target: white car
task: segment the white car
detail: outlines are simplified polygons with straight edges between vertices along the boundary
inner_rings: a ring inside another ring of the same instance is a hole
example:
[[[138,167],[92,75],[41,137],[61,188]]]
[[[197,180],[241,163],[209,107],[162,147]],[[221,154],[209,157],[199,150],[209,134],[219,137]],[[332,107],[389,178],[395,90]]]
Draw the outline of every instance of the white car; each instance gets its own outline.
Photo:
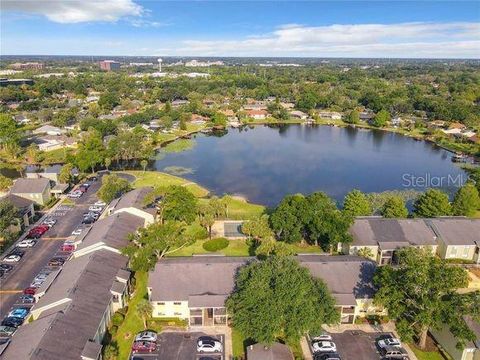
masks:
[[[139,333],[138,333],[135,338],[135,341],[147,341],[156,342],[157,340],[157,333],[153,331],[144,331]]]
[[[73,198],[80,198],[83,194],[82,192],[78,190],[76,190],[72,191],[72,192],[68,194],[68,197]]]
[[[213,338],[207,337],[200,337],[197,342],[197,352],[203,353],[206,352],[210,353],[217,352],[221,352],[223,351],[223,347],[221,342]]]
[[[95,202],[94,205],[97,206],[103,207],[106,206],[106,203],[102,201],[98,200],[100,201]]]
[[[378,340],[378,346],[381,348],[385,348],[390,346],[395,347],[401,347],[401,343],[399,339],[392,337],[388,337],[383,339]]]
[[[332,341],[332,337],[330,335],[326,334],[322,334],[320,335],[311,337],[312,342],[325,341]]]
[[[83,229],[79,228],[75,229],[71,234],[71,235],[76,236],[80,235],[82,233]]]
[[[93,205],[89,207],[89,211],[97,212],[101,212],[103,209],[103,207]]]
[[[312,345],[313,351],[314,353],[321,352],[336,352],[336,344],[330,341],[319,341],[317,342],[313,342]]]
[[[20,261],[21,257],[18,255],[10,255],[6,257],[2,260],[5,262],[16,262]]]
[[[56,224],[57,220],[49,218],[43,221],[43,224],[48,225],[46,226],[52,227]]]
[[[32,239],[27,239],[20,241],[17,245],[17,247],[22,248],[28,248],[33,247],[36,243],[36,241]]]

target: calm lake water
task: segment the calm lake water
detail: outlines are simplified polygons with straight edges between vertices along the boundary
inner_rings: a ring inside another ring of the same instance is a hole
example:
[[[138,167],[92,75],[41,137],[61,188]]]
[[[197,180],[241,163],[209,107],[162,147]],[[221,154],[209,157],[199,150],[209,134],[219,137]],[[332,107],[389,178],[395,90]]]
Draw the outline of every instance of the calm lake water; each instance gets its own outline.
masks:
[[[160,171],[176,166],[189,169],[190,173],[180,175],[204,186],[219,196],[226,193],[244,196],[253,202],[271,206],[277,204],[286,194],[323,191],[340,201],[353,187],[366,192],[379,192],[389,190],[412,188],[423,191],[426,186],[440,187],[451,193],[465,177],[465,173],[451,162],[450,153],[429,143],[387,132],[323,126],[288,125],[280,127],[257,126],[253,128],[229,129],[227,134],[221,137],[202,135],[195,136],[195,145],[192,149],[179,153],[168,153],[164,158],[155,161],[154,168]]]

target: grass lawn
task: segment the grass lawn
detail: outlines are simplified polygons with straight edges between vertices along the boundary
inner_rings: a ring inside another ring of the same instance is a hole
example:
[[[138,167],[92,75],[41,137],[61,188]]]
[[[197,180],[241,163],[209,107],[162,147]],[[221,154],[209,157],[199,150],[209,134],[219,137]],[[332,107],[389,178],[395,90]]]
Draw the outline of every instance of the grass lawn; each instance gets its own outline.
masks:
[[[233,358],[236,359],[245,358],[245,351],[246,347],[255,343],[255,342],[248,339],[245,339],[241,333],[239,331],[232,327],[232,346]]]
[[[418,359],[419,360],[445,360],[445,359],[439,352],[433,351],[423,351],[419,349],[415,346],[414,345],[410,345],[411,348],[415,354]]]
[[[130,300],[128,304],[128,311],[122,324],[118,329],[117,333],[112,340],[117,342],[119,350],[119,359],[128,359],[133,338],[136,333],[143,330],[143,323],[141,317],[137,314],[136,309],[137,305],[141,299],[147,299],[147,283],[148,275],[144,272],[137,272],[135,276],[136,280],[136,290],[133,297]]]
[[[240,239],[238,240],[230,240],[227,248],[220,250],[216,252],[209,252],[203,248],[203,243],[208,240],[198,240],[193,244],[187,247],[183,248],[178,251],[169,255],[173,257],[184,256],[191,256],[195,254],[223,254],[227,256],[249,256],[249,247],[246,243],[246,240]]]
[[[227,204],[228,208],[228,219],[237,220],[244,220],[257,218],[263,214],[266,210],[265,206],[256,204],[249,203],[243,199],[227,195],[222,198]]]
[[[208,195],[209,191],[202,187],[185,179],[164,173],[160,172],[152,171],[122,171],[137,177],[133,184],[133,187],[154,186],[158,186],[181,185],[185,186],[197,197],[204,197]]]

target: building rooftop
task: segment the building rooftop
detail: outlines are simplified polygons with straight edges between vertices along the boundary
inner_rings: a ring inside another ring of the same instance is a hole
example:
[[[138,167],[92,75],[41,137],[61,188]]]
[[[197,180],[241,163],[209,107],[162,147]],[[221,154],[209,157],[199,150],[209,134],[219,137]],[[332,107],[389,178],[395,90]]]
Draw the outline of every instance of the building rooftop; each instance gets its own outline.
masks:
[[[439,239],[441,239],[446,245],[474,245],[476,244],[480,246],[480,219],[473,219],[457,217],[452,217],[448,218],[438,218],[426,220],[426,221],[431,227]]]
[[[391,248],[393,249],[397,246],[414,245],[412,246],[427,245],[436,245],[436,235],[423,219],[388,219],[377,217],[361,217],[356,219],[349,231],[353,237],[353,241],[352,245],[357,246],[374,246],[381,245],[382,249],[387,250]]]
[[[31,179],[21,178],[16,180],[10,191],[13,195],[18,193],[22,194],[29,193],[31,194],[36,193],[43,193],[46,188],[50,186],[50,180],[45,178]]]
[[[113,211],[117,211],[124,208],[128,208],[133,207],[152,214],[156,213],[156,209],[152,207],[147,207],[144,202],[145,198],[153,189],[152,187],[141,187],[128,192],[121,197],[114,205]]]
[[[60,174],[62,167],[62,165],[56,164],[57,165],[52,165],[45,168],[43,172],[45,173],[52,174]]]
[[[286,345],[279,343],[274,343],[270,345],[263,344],[257,343],[258,344],[247,346],[247,359],[250,360],[293,360],[294,358],[290,348]]]
[[[7,195],[1,198],[0,199],[0,200],[4,200],[8,201],[14,205],[17,209],[21,210],[30,207],[34,202],[28,199],[12,194],[7,194]]]

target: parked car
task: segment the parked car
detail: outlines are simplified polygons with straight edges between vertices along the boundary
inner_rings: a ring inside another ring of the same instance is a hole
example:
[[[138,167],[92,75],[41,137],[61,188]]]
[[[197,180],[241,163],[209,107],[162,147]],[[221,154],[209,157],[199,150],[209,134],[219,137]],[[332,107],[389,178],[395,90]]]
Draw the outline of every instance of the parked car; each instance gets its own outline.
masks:
[[[328,334],[323,334],[316,336],[312,336],[311,338],[312,342],[317,341],[332,341],[332,337]]]
[[[8,262],[17,262],[21,260],[21,256],[17,255],[10,255],[6,256],[3,260],[3,261]]]
[[[20,302],[23,304],[31,304],[35,303],[35,297],[31,295],[27,295],[23,294],[25,295],[20,296],[19,301]]]
[[[62,266],[64,264],[65,260],[64,258],[56,257],[54,257],[49,261],[48,266]]]
[[[95,222],[96,220],[95,218],[91,217],[86,217],[82,220],[82,224],[91,224]]]
[[[97,212],[90,211],[88,212],[83,214],[83,216],[84,218],[89,217],[91,217],[95,219],[98,219],[99,215]]]
[[[54,226],[55,225],[57,221],[56,219],[48,218],[46,219],[41,223],[44,224],[50,227],[50,228]]]
[[[92,181],[93,182],[98,180],[98,177],[96,176],[91,176],[87,178],[88,181]]]
[[[197,352],[203,353],[204,352],[222,352],[223,348],[222,343],[219,341],[213,338],[207,337],[200,337],[197,341]]]
[[[76,236],[80,235],[82,233],[83,229],[82,228],[78,228],[74,230],[71,234],[71,235]]]
[[[44,280],[39,280],[35,281],[34,279],[30,285],[30,287],[35,288],[40,288],[44,282]]]
[[[157,333],[153,331],[144,331],[139,333],[138,333],[135,338],[135,341],[147,341],[156,342],[157,340]]]
[[[38,242],[32,239],[25,239],[21,241],[17,244],[17,247],[22,248],[29,248],[35,246],[35,244]]]
[[[135,341],[132,346],[132,352],[152,352],[156,350],[156,343],[148,341]]]
[[[83,192],[78,190],[75,190],[71,192],[68,194],[69,199],[70,198],[80,198],[83,194]]]
[[[314,353],[321,352],[335,352],[337,351],[335,343],[334,343],[330,341],[319,341],[317,342],[313,342],[312,345],[313,351]]]
[[[4,325],[0,326],[0,337],[5,337],[13,335],[15,333],[16,329],[15,327],[7,326],[2,326]]]
[[[23,319],[25,319],[29,312],[30,311],[29,308],[21,307],[17,307],[19,308],[14,308],[13,310],[9,312],[8,317],[17,317]]]
[[[314,359],[312,360],[341,360],[341,357],[336,353],[318,353],[314,355]]]
[[[10,344],[11,340],[10,338],[0,338],[0,355],[2,355],[8,346]]]
[[[93,205],[89,207],[89,211],[96,212],[100,212],[104,209],[102,207]]]
[[[96,202],[95,201],[94,205],[97,206],[103,207],[106,206],[106,203],[100,200]]]
[[[6,273],[7,273],[13,269],[13,266],[8,264],[0,264],[0,269],[4,271]]]
[[[75,245],[71,243],[64,243],[61,248],[61,251],[64,252],[71,252],[75,251]]]
[[[408,354],[404,348],[392,346],[386,346],[388,347],[381,348],[380,351],[381,354],[384,359],[407,360],[408,360]]]
[[[17,255],[21,257],[23,257],[25,253],[25,251],[20,249],[21,248],[16,247],[12,249],[8,255]]]
[[[37,290],[37,288],[33,287],[28,287],[24,289],[23,293],[26,295],[35,295],[35,294]]]
[[[389,336],[378,340],[377,343],[380,348],[384,348],[390,346],[397,347],[401,347],[401,343],[400,340],[391,336]]]
[[[24,320],[20,318],[16,317],[5,317],[1,323],[2,326],[7,326],[16,328],[21,325],[22,325]]]

